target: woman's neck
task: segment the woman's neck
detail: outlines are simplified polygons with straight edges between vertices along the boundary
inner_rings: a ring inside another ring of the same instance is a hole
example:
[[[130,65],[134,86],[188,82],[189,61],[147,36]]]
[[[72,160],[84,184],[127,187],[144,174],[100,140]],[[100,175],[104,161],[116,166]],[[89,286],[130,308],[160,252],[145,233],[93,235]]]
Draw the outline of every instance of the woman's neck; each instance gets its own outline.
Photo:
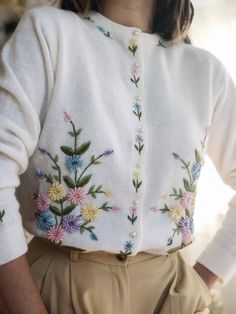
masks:
[[[133,26],[139,28],[144,32],[151,33],[151,27],[152,23],[153,15],[155,8],[156,0],[128,0],[130,1],[124,0],[101,0],[101,14],[114,21],[114,22],[128,26]]]

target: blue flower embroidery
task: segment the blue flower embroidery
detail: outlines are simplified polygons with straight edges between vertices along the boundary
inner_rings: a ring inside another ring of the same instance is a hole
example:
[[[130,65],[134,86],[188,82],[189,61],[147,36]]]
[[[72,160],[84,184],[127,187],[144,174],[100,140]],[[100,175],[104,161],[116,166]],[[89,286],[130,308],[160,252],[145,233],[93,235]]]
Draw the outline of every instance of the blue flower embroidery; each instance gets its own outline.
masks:
[[[191,173],[194,180],[198,179],[200,175],[201,169],[201,164],[198,162],[197,162],[193,164],[191,169]]]
[[[80,155],[71,155],[73,156],[69,156],[66,160],[66,165],[69,171],[71,172],[75,171],[79,168],[81,168],[84,164],[84,162]]]
[[[124,246],[125,251],[131,251],[133,247],[133,245],[132,241],[126,241],[125,245]]]
[[[43,212],[37,213],[37,224],[38,228],[44,231],[46,231],[50,229],[54,224],[54,220],[52,215],[49,211],[45,211]]]

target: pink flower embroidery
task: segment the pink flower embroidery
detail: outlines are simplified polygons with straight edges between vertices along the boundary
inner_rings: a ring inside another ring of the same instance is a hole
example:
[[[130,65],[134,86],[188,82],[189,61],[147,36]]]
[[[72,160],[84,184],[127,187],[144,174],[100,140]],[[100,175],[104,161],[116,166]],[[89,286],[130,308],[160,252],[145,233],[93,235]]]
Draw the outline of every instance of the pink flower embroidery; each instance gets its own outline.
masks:
[[[154,205],[155,206],[151,206],[150,209],[151,210],[154,212],[158,212],[159,209],[158,206]]]
[[[63,240],[64,236],[64,231],[61,226],[57,226],[50,228],[47,233],[48,239],[56,244],[60,243]]]
[[[132,205],[129,209],[129,210],[131,214],[136,214],[137,212],[137,207],[133,206]]]
[[[65,122],[71,122],[72,120],[72,119],[71,115],[65,112],[64,113],[64,118]]]
[[[46,193],[40,193],[36,200],[37,207],[39,211],[44,211],[48,210],[49,206],[50,206],[51,202]]]
[[[139,69],[136,65],[135,67],[135,63],[131,69],[131,74],[134,75],[134,76],[139,74]]]
[[[192,235],[190,229],[189,231],[188,229],[184,231],[182,235],[182,241],[185,246],[189,244],[190,243],[192,239]]]
[[[84,188],[80,187],[76,188],[76,186],[73,190],[72,188],[68,194],[68,199],[69,199],[71,203],[76,204],[83,204],[81,203],[85,202],[86,198],[86,193]]]
[[[113,205],[115,206],[111,206],[113,207],[111,208],[113,212],[116,212],[121,210],[121,208],[118,208],[120,207]]]
[[[180,200],[180,203],[182,207],[187,208],[191,208],[192,203],[193,199],[193,196],[191,192],[185,191],[187,192],[184,192]]]

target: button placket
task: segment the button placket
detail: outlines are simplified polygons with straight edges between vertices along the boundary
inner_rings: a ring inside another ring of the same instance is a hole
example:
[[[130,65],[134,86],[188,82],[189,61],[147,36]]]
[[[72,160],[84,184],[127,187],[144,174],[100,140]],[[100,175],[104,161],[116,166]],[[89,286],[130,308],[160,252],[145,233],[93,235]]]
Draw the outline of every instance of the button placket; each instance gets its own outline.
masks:
[[[131,73],[133,76],[130,80],[135,90],[135,93],[133,107],[133,111],[135,118],[137,122],[135,135],[133,147],[136,153],[133,173],[132,182],[134,189],[134,195],[130,211],[133,217],[135,212],[136,219],[129,219],[133,225],[134,225],[139,215],[139,210],[141,199],[140,188],[141,190],[143,182],[142,179],[142,167],[143,169],[142,153],[144,146],[144,136],[143,138],[144,129],[142,125],[142,107],[143,103],[142,80],[142,76],[143,68],[141,60],[140,47],[140,37],[141,33],[139,30],[135,30],[132,32],[132,36],[129,43],[135,43],[136,47],[135,51],[136,52],[132,53]],[[133,239],[137,236],[137,230],[132,229],[129,233],[129,237]]]

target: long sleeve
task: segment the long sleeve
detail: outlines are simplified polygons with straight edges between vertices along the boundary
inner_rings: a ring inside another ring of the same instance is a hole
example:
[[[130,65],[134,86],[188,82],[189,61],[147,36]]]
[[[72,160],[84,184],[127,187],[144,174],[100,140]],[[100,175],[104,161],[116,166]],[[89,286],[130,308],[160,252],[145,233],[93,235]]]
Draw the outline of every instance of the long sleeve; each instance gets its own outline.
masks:
[[[37,10],[30,9],[25,11],[13,34],[2,49],[0,64],[0,265],[4,264],[26,253],[27,251],[27,245],[22,224],[22,218],[19,211],[20,205],[16,197],[15,192],[16,187],[20,185],[20,175],[24,173],[28,167],[29,159],[36,147],[41,129],[40,116],[43,108],[48,102],[50,95],[49,89],[52,85],[53,76],[52,71],[47,44],[42,31],[38,20]]]
[[[206,152],[213,163],[224,183],[228,185],[236,191],[236,88],[232,78],[221,63],[220,70],[215,75],[216,83],[214,89],[214,102],[215,104],[212,116],[210,131]],[[236,192],[228,203],[228,208],[221,226],[217,231],[213,238],[208,244],[204,250],[197,259],[198,262],[204,265],[217,275],[221,284],[225,285],[236,272]]]

